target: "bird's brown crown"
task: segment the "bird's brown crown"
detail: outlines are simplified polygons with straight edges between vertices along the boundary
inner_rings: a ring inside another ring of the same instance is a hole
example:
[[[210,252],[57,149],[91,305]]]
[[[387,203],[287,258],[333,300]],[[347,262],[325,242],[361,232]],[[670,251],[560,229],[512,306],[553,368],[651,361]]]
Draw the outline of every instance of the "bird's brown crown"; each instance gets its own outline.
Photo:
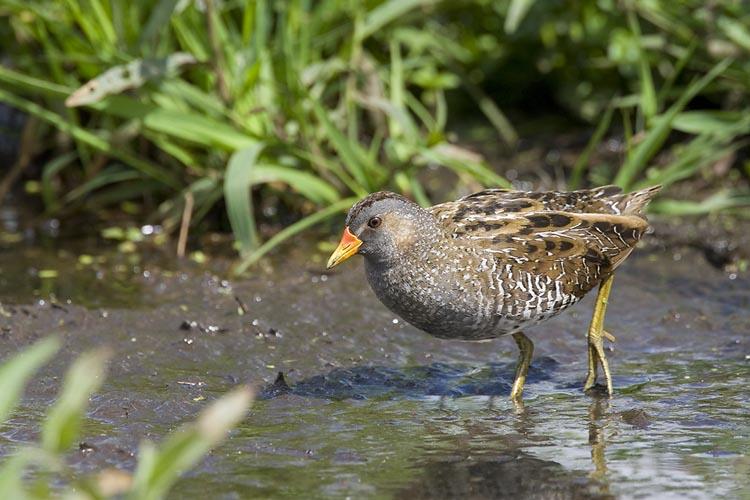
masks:
[[[361,213],[372,207],[375,203],[386,200],[393,200],[397,202],[401,202],[407,205],[412,205],[415,203],[400,195],[392,192],[384,191],[380,191],[369,195],[354,205],[352,207],[349,211],[345,222],[346,226],[351,226],[353,222],[357,220]]]

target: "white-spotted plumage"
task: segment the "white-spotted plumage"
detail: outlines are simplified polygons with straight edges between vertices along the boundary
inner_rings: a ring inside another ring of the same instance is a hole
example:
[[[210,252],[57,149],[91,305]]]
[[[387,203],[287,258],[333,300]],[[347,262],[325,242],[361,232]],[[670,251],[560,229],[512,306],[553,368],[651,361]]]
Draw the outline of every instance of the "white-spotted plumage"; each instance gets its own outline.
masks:
[[[380,300],[393,311],[415,326],[438,337],[468,340],[487,339],[514,332],[550,318],[574,304],[615,270],[630,253],[648,225],[641,210],[659,189],[653,188],[624,195],[614,186],[570,192],[525,192],[491,189],[426,209],[392,193],[375,193],[353,207],[347,219],[347,225],[363,242],[361,250],[365,257],[368,281]],[[379,216],[383,222],[379,229],[370,229],[366,224],[371,216]]]

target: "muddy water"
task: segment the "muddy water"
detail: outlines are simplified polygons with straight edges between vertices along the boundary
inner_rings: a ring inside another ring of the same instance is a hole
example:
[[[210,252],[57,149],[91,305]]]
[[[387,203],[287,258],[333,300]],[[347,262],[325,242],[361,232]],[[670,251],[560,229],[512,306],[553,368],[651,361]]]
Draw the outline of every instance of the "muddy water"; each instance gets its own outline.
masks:
[[[81,264],[74,255],[52,251],[0,252],[1,349],[5,356],[50,333],[64,338],[65,350],[30,389],[20,411],[0,434],[1,452],[35,437],[41,416],[53,399],[65,366],[79,353],[105,343],[116,352],[106,384],[92,401],[79,449],[71,452],[71,464],[80,475],[110,467],[132,469],[139,440],[158,440],[238,382],[254,383],[262,395],[239,428],[176,487],[172,497],[271,497],[520,498],[705,498],[750,496],[750,280],[745,276],[730,276],[709,266],[699,253],[649,253],[634,257],[618,272],[606,324],[617,340],[610,353],[616,395],[612,400],[580,393],[586,362],[584,338],[593,298],[529,333],[537,347],[522,407],[507,401],[517,353],[510,338],[480,344],[442,341],[416,331],[383,308],[366,286],[360,262],[344,265],[336,274],[321,275],[323,256],[303,247],[278,258],[250,278],[228,282],[193,266],[165,268],[160,262],[109,255],[92,264]],[[40,277],[41,268],[57,268],[58,276]],[[274,383],[280,371],[286,381]]]

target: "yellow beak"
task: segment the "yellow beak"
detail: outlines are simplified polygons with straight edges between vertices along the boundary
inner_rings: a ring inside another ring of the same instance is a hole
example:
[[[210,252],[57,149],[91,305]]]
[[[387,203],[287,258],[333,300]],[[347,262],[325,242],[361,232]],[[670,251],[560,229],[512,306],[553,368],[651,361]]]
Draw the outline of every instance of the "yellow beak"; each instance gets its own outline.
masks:
[[[330,269],[346,260],[357,252],[362,243],[362,241],[353,234],[351,232],[348,227],[346,227],[339,244],[328,260],[327,265],[327,269]]]

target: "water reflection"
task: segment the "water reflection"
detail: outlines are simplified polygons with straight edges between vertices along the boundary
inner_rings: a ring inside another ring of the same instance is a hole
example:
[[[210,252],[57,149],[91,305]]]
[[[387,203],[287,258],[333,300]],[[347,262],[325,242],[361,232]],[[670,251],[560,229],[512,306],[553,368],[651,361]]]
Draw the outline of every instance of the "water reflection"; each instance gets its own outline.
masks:
[[[423,454],[412,466],[420,471],[417,479],[396,493],[395,498],[503,498],[581,498],[600,499],[613,498],[605,479],[607,468],[604,460],[606,443],[604,432],[609,417],[607,400],[595,399],[589,409],[589,433],[594,472],[587,475],[585,471],[570,470],[557,461],[541,459],[524,450],[529,442],[546,443],[546,437],[536,432],[536,420],[545,416],[536,413],[544,409],[534,409],[520,402],[499,413],[492,419],[456,421],[446,426],[444,421],[430,422],[427,429],[429,438],[424,444]]]
[[[83,265],[74,254],[59,262],[38,252],[21,257],[0,251],[0,290],[8,316],[0,319],[13,330],[2,346],[10,353],[32,336],[55,330],[65,336],[67,358],[105,340],[118,352],[85,429],[84,441],[97,448],[73,465],[79,470],[132,466],[132,458],[110,449],[134,452],[141,437],[156,438],[199,411],[208,398],[218,396],[239,380],[271,382],[278,369],[286,371],[288,384],[277,384],[230,439],[178,485],[175,499],[207,492],[219,498],[257,497],[266,498],[432,496],[565,498],[652,497],[743,498],[748,496],[748,368],[750,286],[748,280],[730,280],[696,264],[644,259],[629,261],[630,271],[622,276],[611,327],[629,333],[618,336],[614,400],[582,395],[577,375],[584,370],[581,332],[588,318],[565,316],[534,338],[541,354],[530,368],[526,405],[513,406],[508,398],[515,367],[515,353],[501,343],[494,347],[442,343],[391,323],[392,315],[377,309],[373,297],[359,293],[362,278],[354,273],[311,285],[309,276],[291,266],[271,281],[264,277],[232,284],[251,312],[238,317],[235,299],[205,274],[175,273],[136,274],[125,258],[121,272],[108,261]],[[33,389],[24,414],[27,427],[3,434],[6,439],[26,440],[54,398],[66,359],[59,359],[42,389]],[[33,304],[41,284],[27,272],[29,268],[59,270],[54,294],[74,301],[67,312],[48,305],[10,307],[8,303]],[[228,328],[221,334],[196,329],[188,334],[179,327],[187,320]],[[77,307],[85,300],[107,304],[107,315]],[[155,310],[131,310],[130,301],[151,307]],[[346,308],[321,308],[322,303],[346,303]],[[180,385],[181,380],[203,384],[199,387]],[[272,328],[284,336],[263,335]]]
[[[433,410],[423,421],[422,448],[412,458],[411,465],[418,478],[397,492],[396,498],[611,498],[607,477],[608,471],[606,462],[607,432],[617,426],[607,398],[595,394],[581,420],[568,422],[580,429],[584,447],[587,434],[592,466],[581,470],[567,468],[558,461],[538,457],[530,448],[534,446],[556,446],[546,426],[537,424],[548,421],[550,408],[543,404],[512,402],[507,399],[514,368],[512,363],[494,364],[482,370],[463,365],[435,363],[425,366],[397,368],[379,366],[340,368],[302,380],[290,387],[282,377],[263,391],[266,400],[289,394],[297,396],[337,400],[352,399],[386,400],[395,399],[418,400],[435,396]],[[554,360],[542,358],[539,368],[529,375],[531,383],[550,379],[558,365]]]
[[[578,474],[569,472],[556,462],[537,459],[520,451],[490,458],[434,461],[422,465],[423,475],[416,481],[396,494],[395,498],[435,498],[439,499],[448,498],[593,498],[601,499],[613,497],[598,484],[581,478]]]
[[[611,418],[609,398],[601,397],[594,397],[588,409],[588,420],[589,444],[591,447],[591,457],[594,468],[590,475],[592,479],[602,481],[606,478],[608,470],[605,456],[607,440],[605,432]]]

